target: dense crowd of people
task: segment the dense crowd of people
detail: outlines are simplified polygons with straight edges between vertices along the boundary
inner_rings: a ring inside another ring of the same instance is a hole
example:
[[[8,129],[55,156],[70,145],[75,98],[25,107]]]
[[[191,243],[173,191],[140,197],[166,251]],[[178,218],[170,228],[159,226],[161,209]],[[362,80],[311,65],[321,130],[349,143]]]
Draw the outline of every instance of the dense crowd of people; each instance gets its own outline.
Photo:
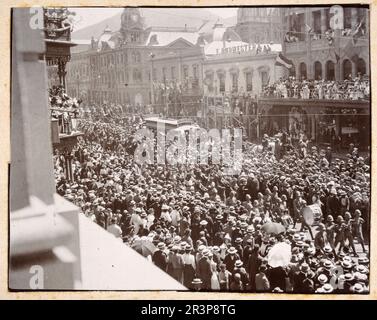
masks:
[[[79,114],[81,100],[71,97],[67,94],[62,86],[53,86],[48,90],[49,98],[49,105],[51,109],[51,115],[52,119],[57,119],[59,124],[60,131],[61,133],[70,134],[78,128],[76,128],[77,122],[77,118]]]
[[[144,256],[185,286],[193,290],[249,291],[253,292],[336,293],[365,293],[369,291],[369,274],[368,245],[370,202],[370,162],[358,155],[357,150],[352,149],[345,160],[331,158],[331,153],[301,144],[296,147],[284,147],[280,157],[276,158],[266,136],[261,147],[244,141],[241,173],[231,176],[224,175],[220,164],[159,165],[155,164],[137,165],[134,160],[134,151],[136,147],[135,132],[144,126],[142,117],[127,117],[120,120],[109,116],[92,120],[80,120],[80,130],[85,133],[72,153],[74,178],[72,182],[65,178],[64,155],[54,154],[57,192],[81,208],[82,213]]]
[[[355,100],[370,99],[370,85],[369,78],[359,76],[353,79],[341,81],[319,80],[300,80],[295,77],[291,76],[285,79],[281,78],[275,83],[265,86],[262,95],[266,97],[312,99]]]

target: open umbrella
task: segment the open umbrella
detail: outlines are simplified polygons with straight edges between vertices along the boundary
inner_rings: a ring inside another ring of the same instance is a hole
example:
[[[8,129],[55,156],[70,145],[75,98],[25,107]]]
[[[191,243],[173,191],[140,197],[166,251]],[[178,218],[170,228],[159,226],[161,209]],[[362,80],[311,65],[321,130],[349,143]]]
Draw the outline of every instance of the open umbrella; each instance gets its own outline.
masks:
[[[267,222],[269,223],[265,223],[262,227],[262,230],[269,234],[279,234],[285,232],[286,229],[285,228],[282,224],[273,222]]]
[[[273,268],[281,266],[283,267],[288,265],[290,263],[292,254],[291,251],[291,246],[285,242],[281,242],[276,244],[269,250],[267,258],[268,260],[268,264]]]
[[[132,248],[141,254],[145,257],[150,256],[148,255],[153,255],[156,249],[155,245],[148,239],[137,239],[131,246]]]

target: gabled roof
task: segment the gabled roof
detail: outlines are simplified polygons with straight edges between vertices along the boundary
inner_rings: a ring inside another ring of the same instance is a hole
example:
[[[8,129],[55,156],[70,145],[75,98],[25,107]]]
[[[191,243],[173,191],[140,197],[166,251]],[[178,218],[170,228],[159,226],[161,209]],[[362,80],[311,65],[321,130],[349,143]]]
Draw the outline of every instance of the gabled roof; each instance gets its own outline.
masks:
[[[153,31],[153,29],[152,29],[147,38],[147,39],[145,43],[146,45],[155,46],[166,46],[170,45],[180,39],[180,41],[186,41],[186,43],[193,45],[195,45],[198,39],[199,35],[197,32],[174,31]],[[151,43],[151,39],[153,40]]]
[[[172,47],[170,48],[177,47],[181,47],[179,48],[186,47],[193,47],[194,45],[194,44],[181,37],[175,40],[169,44],[168,43],[167,47]]]

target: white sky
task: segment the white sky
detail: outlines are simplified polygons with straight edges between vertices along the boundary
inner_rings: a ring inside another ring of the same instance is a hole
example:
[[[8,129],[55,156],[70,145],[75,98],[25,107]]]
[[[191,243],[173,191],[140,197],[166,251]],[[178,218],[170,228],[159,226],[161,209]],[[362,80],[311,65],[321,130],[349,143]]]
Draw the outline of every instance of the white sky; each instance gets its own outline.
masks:
[[[113,8],[109,7],[107,8],[72,8],[69,10],[76,12],[75,20],[77,21],[75,25],[75,31],[80,29],[96,23],[100,21],[115,15],[120,12],[122,12],[124,8]],[[237,8],[205,8],[206,10],[223,18],[226,18],[237,15]]]

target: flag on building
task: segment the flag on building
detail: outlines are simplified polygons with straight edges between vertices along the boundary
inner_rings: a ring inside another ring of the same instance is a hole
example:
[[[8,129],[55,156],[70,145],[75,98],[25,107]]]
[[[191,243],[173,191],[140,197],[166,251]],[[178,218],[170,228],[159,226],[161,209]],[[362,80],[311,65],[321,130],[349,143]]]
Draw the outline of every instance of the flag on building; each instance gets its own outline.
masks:
[[[276,59],[275,64],[275,65],[280,66],[282,66],[288,69],[290,69],[294,66],[293,62],[280,53],[279,53]]]
[[[307,24],[305,24],[305,32],[309,34],[309,35],[313,33],[313,29]]]

